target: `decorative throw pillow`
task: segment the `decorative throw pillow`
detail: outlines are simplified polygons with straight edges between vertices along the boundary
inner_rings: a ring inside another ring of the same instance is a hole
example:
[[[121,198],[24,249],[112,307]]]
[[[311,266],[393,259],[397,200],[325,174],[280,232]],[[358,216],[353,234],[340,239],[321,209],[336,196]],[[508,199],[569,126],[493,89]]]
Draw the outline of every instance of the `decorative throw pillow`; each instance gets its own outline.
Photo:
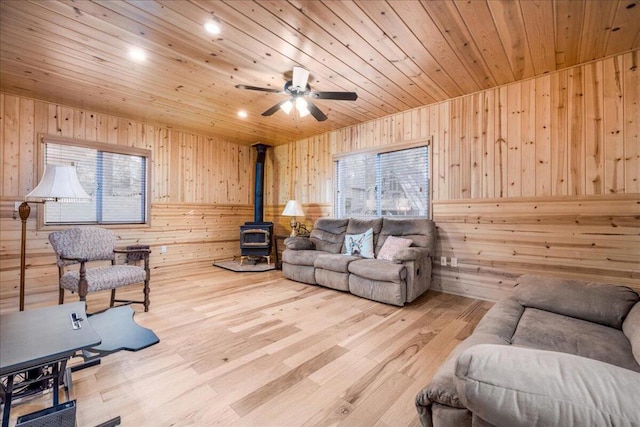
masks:
[[[360,256],[364,258],[374,258],[373,245],[373,229],[372,228],[361,234],[345,235],[345,239],[344,243],[345,247],[345,255]]]
[[[401,249],[411,246],[412,240],[392,236],[388,236],[379,253],[377,258],[392,261],[396,253]]]

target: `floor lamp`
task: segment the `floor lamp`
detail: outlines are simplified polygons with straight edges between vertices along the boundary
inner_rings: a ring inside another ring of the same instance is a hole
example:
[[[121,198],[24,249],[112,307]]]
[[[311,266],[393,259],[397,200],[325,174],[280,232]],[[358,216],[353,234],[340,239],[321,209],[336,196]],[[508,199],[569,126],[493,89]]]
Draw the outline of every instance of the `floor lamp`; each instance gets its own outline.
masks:
[[[25,196],[24,201],[18,208],[19,215],[22,223],[21,236],[20,282],[19,310],[24,312],[25,292],[26,248],[26,224],[30,214],[31,209],[28,202],[34,203],[57,202],[79,202],[92,200],[91,198],[85,191],[81,185],[77,177],[75,166],[67,166],[47,164],[41,179],[37,186],[30,193]]]

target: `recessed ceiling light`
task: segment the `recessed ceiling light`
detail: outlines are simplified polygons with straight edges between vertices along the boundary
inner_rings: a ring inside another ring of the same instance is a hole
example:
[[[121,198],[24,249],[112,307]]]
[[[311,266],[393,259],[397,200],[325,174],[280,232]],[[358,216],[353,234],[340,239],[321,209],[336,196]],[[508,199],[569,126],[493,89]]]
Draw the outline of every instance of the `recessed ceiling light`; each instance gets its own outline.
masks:
[[[144,61],[146,58],[146,52],[140,48],[136,47],[133,47],[129,49],[129,55],[133,60],[138,61]]]
[[[246,118],[248,117],[248,113],[244,110],[239,110],[237,114],[240,118]]]
[[[209,33],[212,34],[216,35],[220,33],[221,32],[221,28],[219,23],[215,21],[207,21],[204,25],[205,30]]]

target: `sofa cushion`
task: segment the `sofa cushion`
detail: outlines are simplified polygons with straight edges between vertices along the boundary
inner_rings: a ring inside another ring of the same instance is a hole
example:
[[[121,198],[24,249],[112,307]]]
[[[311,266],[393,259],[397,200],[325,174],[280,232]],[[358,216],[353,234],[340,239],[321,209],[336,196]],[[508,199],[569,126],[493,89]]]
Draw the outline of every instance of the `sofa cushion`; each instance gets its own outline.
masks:
[[[324,255],[329,253],[323,251],[317,250],[285,250],[282,254],[283,262],[286,263],[296,265],[313,266],[316,259],[320,256]]]
[[[320,285],[333,289],[344,291],[349,291],[349,273],[339,272],[333,271],[320,268],[315,268],[315,282]]]
[[[360,234],[365,232],[369,229],[373,229],[373,233],[376,237],[380,233],[383,223],[383,218],[351,218],[347,227],[346,232],[348,234]]]
[[[342,250],[344,237],[349,223],[349,219],[320,218],[314,223],[314,228],[310,234],[310,238],[313,242],[317,250],[324,251],[330,253],[340,253]]]
[[[411,246],[413,240],[401,238],[393,236],[388,236],[385,241],[381,248],[377,257],[378,259],[382,259],[392,261],[396,253],[401,249]]]
[[[383,222],[383,218],[351,218],[347,227],[346,234],[360,234],[365,232],[371,229],[373,230],[372,251],[374,254],[371,258],[375,257],[375,250],[376,246],[382,226]],[[345,248],[343,245],[343,252],[345,252]]]
[[[515,291],[515,297],[522,305],[569,316],[621,329],[622,323],[633,305],[639,301],[640,297],[630,288],[616,285],[533,275],[524,275],[517,280]]]
[[[360,257],[355,256],[351,256],[343,254],[324,254],[317,257],[314,262],[314,267],[337,272],[348,273],[348,264],[353,261],[361,259]]]
[[[283,262],[282,267],[283,276],[291,280],[292,280],[309,284],[317,284],[315,277],[315,270],[314,266],[289,264],[290,263]]]
[[[345,254],[349,256],[360,256],[364,258],[374,258],[373,245],[373,229],[371,228],[360,234],[351,234],[347,233],[345,236],[344,247]]]
[[[404,282],[396,282],[382,281],[366,278],[353,274],[349,274],[348,288],[350,293],[368,299],[376,301],[399,306],[403,306],[406,301],[406,286]]]
[[[640,303],[636,303],[629,313],[622,326],[623,332],[630,342],[632,347],[632,351],[637,363],[640,364]]]
[[[611,425],[626,426],[640,425],[640,415],[637,398],[640,394],[640,375],[609,364],[567,354],[507,346],[479,345],[468,349],[458,358],[455,373],[456,390],[464,404],[477,416],[494,425],[509,426],[599,426]]]
[[[406,266],[399,264],[395,264],[384,260],[370,259],[359,259],[348,264],[348,271],[361,277],[373,280],[391,282],[395,282],[397,283],[405,280],[407,276]]]
[[[427,248],[429,251],[429,256],[432,256],[435,250],[435,236],[436,234],[434,222],[426,218],[400,219],[384,217],[382,227],[379,237],[376,242],[376,254],[378,254],[385,242],[388,236],[393,236],[400,237],[412,240],[412,245],[414,246]]]
[[[519,322],[511,344],[527,347],[573,354],[580,356],[598,360],[632,370],[640,372],[640,367],[633,357],[630,343],[621,330],[599,324],[533,308],[526,308]]]

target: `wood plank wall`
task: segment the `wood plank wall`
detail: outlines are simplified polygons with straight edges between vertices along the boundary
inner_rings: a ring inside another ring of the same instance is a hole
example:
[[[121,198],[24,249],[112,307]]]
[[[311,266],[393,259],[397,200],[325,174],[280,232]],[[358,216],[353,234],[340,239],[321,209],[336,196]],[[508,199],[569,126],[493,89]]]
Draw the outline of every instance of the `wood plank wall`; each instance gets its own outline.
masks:
[[[151,264],[155,274],[172,269],[187,269],[196,264],[210,264],[213,260],[228,259],[239,254],[239,225],[253,219],[253,184],[255,149],[245,146],[116,117],[0,93],[0,163],[2,167],[0,191],[0,299],[16,297],[18,290],[21,221],[14,209],[14,202],[19,201],[32,189],[40,177],[37,165],[37,135],[41,133],[140,148],[151,150],[152,184],[150,226],[113,227],[122,245],[138,243],[150,245],[152,249]],[[47,239],[51,228],[36,230],[38,205],[32,205],[32,212],[27,224],[27,307],[30,297],[45,289],[57,288],[57,270],[54,256]],[[167,246],[167,252],[160,255],[160,246]]]
[[[268,178],[267,200],[277,223],[288,229],[286,220],[277,218],[288,198],[298,198],[306,208],[306,222],[310,224],[319,217],[331,215],[333,176],[332,155],[431,138],[433,215],[438,227],[439,238],[434,275],[436,289],[487,299],[496,299],[510,292],[517,276],[523,273],[555,274],[560,276],[607,281],[629,285],[640,291],[640,71],[638,50],[632,52],[420,108],[276,147],[271,156],[274,167]],[[458,267],[440,266],[440,256],[457,257]]]
[[[567,277],[590,278],[627,284],[639,290],[640,228],[640,96],[638,51],[633,52],[406,112],[275,147],[267,152],[265,218],[275,220],[277,234],[289,233],[288,219],[279,216],[287,200],[294,197],[304,203],[309,227],[317,217],[332,215],[333,155],[431,138],[433,211],[439,234],[434,287],[445,291],[494,300],[510,291],[516,277],[523,272],[552,273]],[[152,265],[157,272],[237,256],[238,225],[252,218],[254,149],[248,147],[121,118],[0,93],[0,163],[2,167],[0,195],[0,299],[17,295],[20,221],[12,208],[34,185],[38,178],[35,140],[39,132],[152,150],[152,187],[151,227],[120,228],[116,231],[123,244],[144,243],[152,245]],[[55,285],[57,273],[45,230],[36,230],[35,206],[28,224],[27,296]],[[439,256],[458,257],[458,268],[439,266]],[[158,253],[161,245],[169,247],[165,255]]]

